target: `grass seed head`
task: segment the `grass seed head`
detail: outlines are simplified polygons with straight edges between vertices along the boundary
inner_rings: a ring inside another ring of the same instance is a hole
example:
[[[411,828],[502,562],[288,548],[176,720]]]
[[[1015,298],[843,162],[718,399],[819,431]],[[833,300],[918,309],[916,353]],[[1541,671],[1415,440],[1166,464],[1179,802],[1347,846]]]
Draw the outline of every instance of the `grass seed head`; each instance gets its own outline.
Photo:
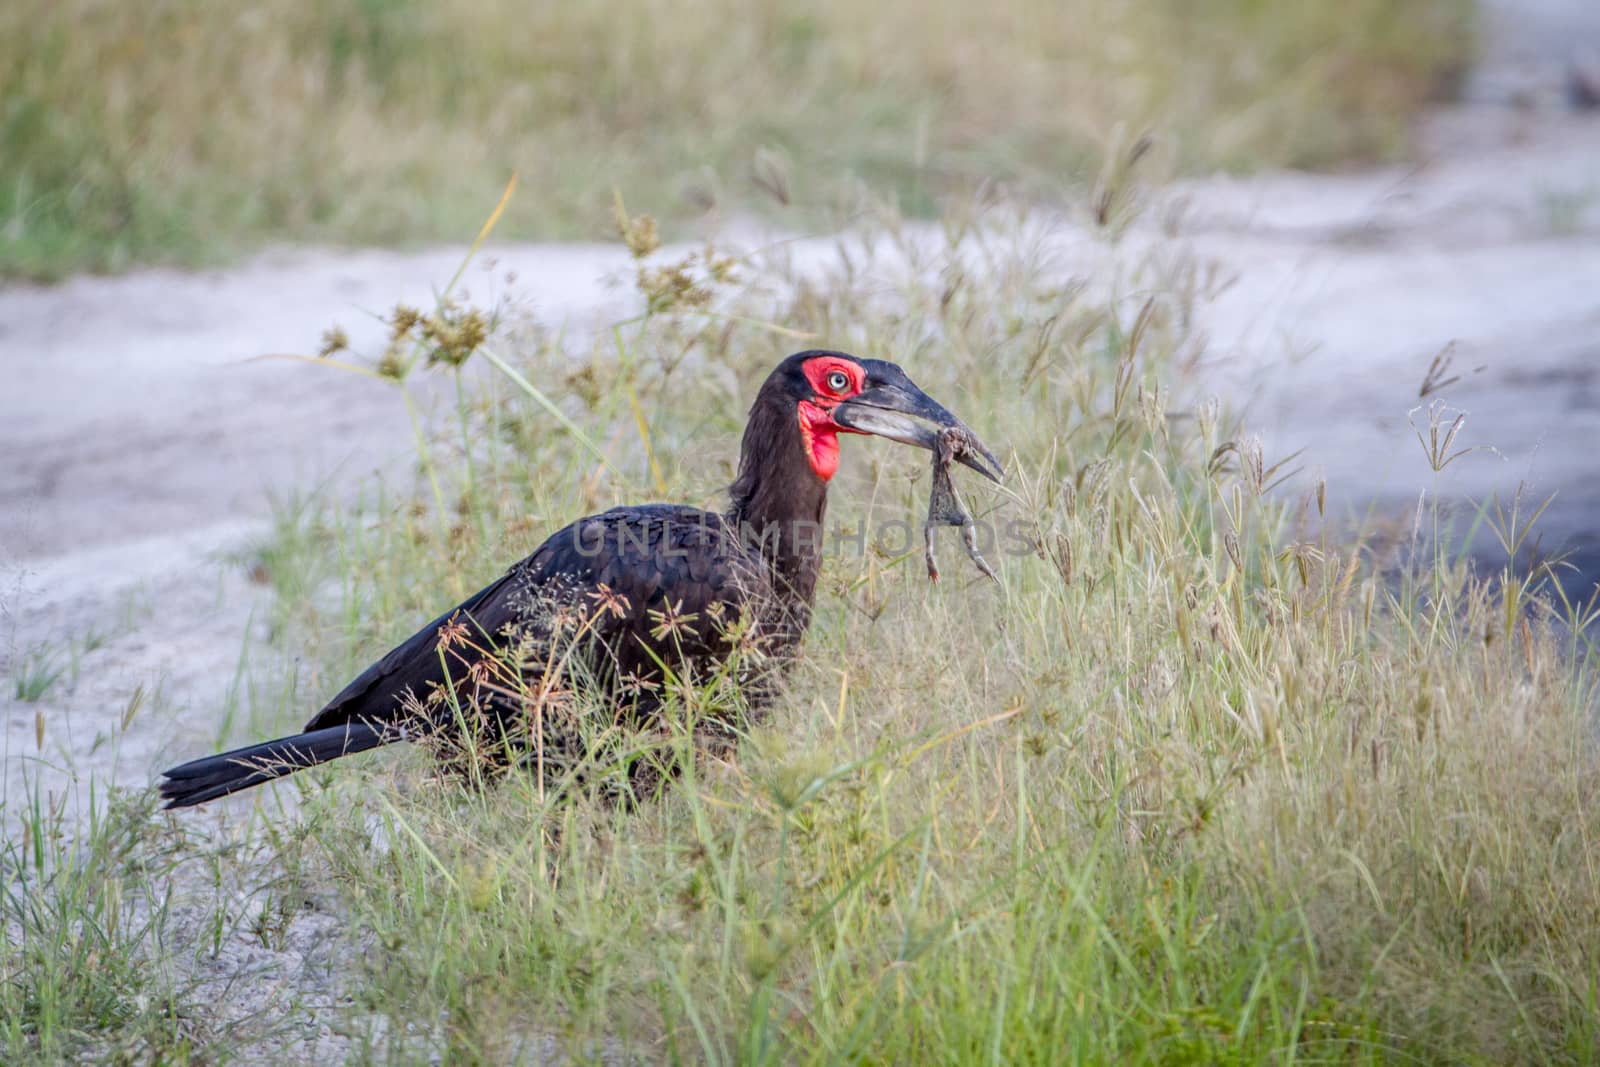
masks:
[[[392,343],[387,346],[380,357],[376,366],[377,373],[384,378],[398,383],[404,381],[409,374],[411,365],[405,354],[397,344]]]
[[[422,313],[415,308],[405,304],[396,304],[390,317],[391,335],[393,340],[398,341],[405,338],[421,323],[423,318]]]
[[[661,243],[656,220],[651,214],[642,214],[630,217],[619,190],[613,196],[613,223],[619,236],[626,245],[634,259],[643,260],[659,249]]]
[[[318,353],[319,358],[326,358],[348,349],[349,345],[349,337],[343,328],[336,325],[324,331],[321,338]]]

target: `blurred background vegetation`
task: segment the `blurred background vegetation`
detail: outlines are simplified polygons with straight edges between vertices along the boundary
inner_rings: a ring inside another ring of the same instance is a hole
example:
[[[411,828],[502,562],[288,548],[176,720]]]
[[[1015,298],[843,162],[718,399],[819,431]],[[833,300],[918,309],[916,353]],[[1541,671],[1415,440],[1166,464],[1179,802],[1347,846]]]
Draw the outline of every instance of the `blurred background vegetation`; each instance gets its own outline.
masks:
[[[994,6],[944,0],[809,3],[637,0],[526,4],[503,0],[267,0],[242,6],[189,0],[10,0],[0,7],[0,275],[51,278],[79,269],[112,270],[143,262],[212,263],[272,240],[389,243],[468,237],[515,169],[524,177],[500,236],[549,239],[606,234],[613,185],[679,224],[709,211],[746,211],[773,197],[829,219],[863,182],[914,214],[933,211],[940,197],[1000,177],[1039,197],[1082,182],[1113,138],[1152,130],[1177,172],[1285,166],[1323,168],[1403,156],[1416,112],[1450,92],[1472,51],[1472,0],[1143,0],[1010,0]]]

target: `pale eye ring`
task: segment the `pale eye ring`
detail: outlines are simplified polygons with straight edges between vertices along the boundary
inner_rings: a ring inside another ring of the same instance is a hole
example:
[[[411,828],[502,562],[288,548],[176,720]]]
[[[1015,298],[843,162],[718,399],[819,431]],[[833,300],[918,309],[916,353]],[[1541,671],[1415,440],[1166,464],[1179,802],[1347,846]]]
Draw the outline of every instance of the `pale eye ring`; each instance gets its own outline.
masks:
[[[842,371],[836,370],[829,373],[826,378],[825,383],[830,392],[837,394],[843,393],[849,388],[850,382],[849,377]]]

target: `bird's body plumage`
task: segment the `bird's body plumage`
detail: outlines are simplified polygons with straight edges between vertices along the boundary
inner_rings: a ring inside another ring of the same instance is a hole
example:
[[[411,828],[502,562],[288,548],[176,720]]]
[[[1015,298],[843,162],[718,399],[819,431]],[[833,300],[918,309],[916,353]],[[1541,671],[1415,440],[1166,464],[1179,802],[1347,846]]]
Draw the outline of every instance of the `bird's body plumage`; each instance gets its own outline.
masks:
[[[576,685],[642,726],[660,706],[660,688],[669,678],[694,683],[732,664],[748,705],[759,708],[769,696],[774,673],[794,654],[808,623],[820,565],[827,485],[837,460],[837,433],[854,431],[831,415],[849,398],[862,399],[872,368],[943,420],[958,421],[923,395],[893,365],[810,351],[789,358],[767,379],[750,412],[728,513],[675,505],[624,506],[581,519],[562,529],[478,593],[428,623],[349,683],[295,735],[196,760],[165,772],[161,791],[170,808],[198,804],[334,758],[394,741],[458,736],[528,749],[566,748],[570,758],[575,737],[543,713]],[[736,723],[712,723],[728,738]],[[838,385],[830,397],[823,381]]]
[[[494,745],[527,731],[521,715],[533,691],[580,683],[603,693],[638,725],[655,709],[665,670],[679,680],[694,680],[723,663],[735,642],[745,646],[744,687],[752,693],[766,692],[754,683],[790,653],[803,630],[809,605],[775,580],[758,544],[741,541],[737,524],[724,515],[682,506],[650,505],[617,508],[573,522],[476,594],[428,623],[353,680],[307,723],[303,734],[217,756],[170,771],[162,792],[175,807],[198,803],[310,765],[393,741],[426,737],[451,728],[465,707],[495,720],[476,740]],[[551,765],[576,758],[579,739],[553,722],[544,724]]]
[[[572,523],[474,596],[434,620],[355,679],[307,724],[308,731],[387,715],[393,702],[408,691],[420,697],[446,681],[446,670],[459,681],[487,640],[499,648],[518,641],[545,653],[552,618],[564,611],[576,627],[585,628],[586,645],[602,657],[585,665],[612,686],[659,677],[659,660],[668,650],[653,635],[680,618],[669,660],[678,659],[691,669],[719,649],[718,620],[732,621],[752,605],[765,626],[785,610],[756,554],[740,544],[725,516],[688,507],[649,505],[613,509]],[[448,634],[453,621],[466,626],[446,655],[439,655],[440,633]],[[531,647],[521,653],[528,669],[539,669]]]

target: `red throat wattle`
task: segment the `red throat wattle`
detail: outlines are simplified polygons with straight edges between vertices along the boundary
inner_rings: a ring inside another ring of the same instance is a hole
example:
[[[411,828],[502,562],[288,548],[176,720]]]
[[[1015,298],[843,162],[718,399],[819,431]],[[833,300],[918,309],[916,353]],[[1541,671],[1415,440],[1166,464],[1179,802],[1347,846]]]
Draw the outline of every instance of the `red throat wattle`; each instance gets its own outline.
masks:
[[[838,432],[856,432],[836,423],[833,418],[832,409],[843,401],[861,392],[864,386],[864,371],[854,360],[824,353],[806,361],[802,369],[814,393],[813,398],[800,401],[796,409],[802,442],[812,469],[824,481],[830,480],[837,470],[839,459]]]
[[[837,471],[839,456],[838,426],[834,422],[830,411],[806,399],[798,404],[798,420],[801,439],[813,471],[824,481],[830,480]]]

